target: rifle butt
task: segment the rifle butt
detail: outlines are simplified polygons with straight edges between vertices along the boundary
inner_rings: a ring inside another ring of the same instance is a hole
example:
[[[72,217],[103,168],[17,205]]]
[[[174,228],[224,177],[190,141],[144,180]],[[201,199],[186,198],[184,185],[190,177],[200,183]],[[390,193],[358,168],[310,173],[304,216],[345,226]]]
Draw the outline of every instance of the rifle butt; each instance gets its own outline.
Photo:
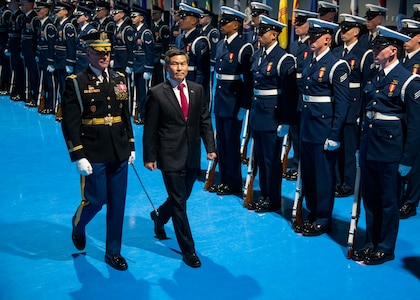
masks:
[[[217,162],[218,162],[216,158],[213,162],[212,166],[209,172],[208,171],[208,176],[204,185],[204,190],[209,190],[210,187],[214,185],[216,170]]]

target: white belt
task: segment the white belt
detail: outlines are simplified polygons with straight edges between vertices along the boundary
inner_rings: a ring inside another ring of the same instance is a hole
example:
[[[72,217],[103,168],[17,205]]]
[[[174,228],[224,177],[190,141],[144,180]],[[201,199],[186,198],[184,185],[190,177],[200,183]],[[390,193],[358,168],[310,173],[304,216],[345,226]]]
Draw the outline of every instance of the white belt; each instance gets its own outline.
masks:
[[[400,120],[400,118],[399,116],[391,115],[386,115],[382,113],[378,112],[371,111],[367,111],[366,114],[366,116],[368,119],[392,121],[396,121]]]
[[[222,80],[231,81],[240,80],[241,78],[241,76],[239,75],[234,75],[220,74],[216,73],[216,79],[218,80]]]
[[[302,78],[302,73],[296,73],[296,78],[298,79]]]
[[[331,97],[329,96],[315,96],[303,95],[303,101],[306,102],[313,102],[322,103],[331,102]]]
[[[360,88],[360,83],[350,82],[349,84],[349,88]]]
[[[254,89],[253,91],[255,96],[276,96],[282,94],[282,93],[281,89],[276,89],[264,90],[260,90]]]

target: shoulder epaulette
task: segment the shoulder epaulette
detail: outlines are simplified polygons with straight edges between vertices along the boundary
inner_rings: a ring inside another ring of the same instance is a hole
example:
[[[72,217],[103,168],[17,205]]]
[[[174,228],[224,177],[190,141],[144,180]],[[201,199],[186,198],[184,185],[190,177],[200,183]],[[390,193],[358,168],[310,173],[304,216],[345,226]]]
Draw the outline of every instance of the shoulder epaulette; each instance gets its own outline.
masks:
[[[115,73],[122,77],[125,77],[125,74],[121,72],[117,71]]]
[[[76,74],[72,74],[68,76],[67,75],[66,80],[68,78],[69,79],[73,79],[77,78],[77,75]]]

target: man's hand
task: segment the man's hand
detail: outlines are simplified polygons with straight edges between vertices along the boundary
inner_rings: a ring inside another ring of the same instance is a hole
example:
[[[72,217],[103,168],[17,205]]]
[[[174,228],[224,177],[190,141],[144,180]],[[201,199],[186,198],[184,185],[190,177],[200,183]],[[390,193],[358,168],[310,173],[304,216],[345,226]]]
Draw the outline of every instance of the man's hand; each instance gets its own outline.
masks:
[[[411,166],[407,166],[402,164],[399,164],[398,171],[402,177],[406,177],[404,176],[408,175],[412,168]]]
[[[277,136],[282,138],[288,133],[289,129],[289,125],[282,124],[284,125],[279,125],[277,128]]]
[[[76,166],[77,170],[81,175],[86,176],[87,176],[93,173],[93,169],[90,163],[86,158],[81,158],[83,159],[79,159],[76,163]]]
[[[156,162],[146,162],[144,165],[148,170],[153,171],[157,169],[157,165]]]
[[[238,112],[237,117],[238,120],[241,121],[243,120],[246,114],[246,109],[241,107]]]
[[[210,152],[208,153],[207,154],[207,160],[214,160],[217,156],[218,155],[214,152]]]

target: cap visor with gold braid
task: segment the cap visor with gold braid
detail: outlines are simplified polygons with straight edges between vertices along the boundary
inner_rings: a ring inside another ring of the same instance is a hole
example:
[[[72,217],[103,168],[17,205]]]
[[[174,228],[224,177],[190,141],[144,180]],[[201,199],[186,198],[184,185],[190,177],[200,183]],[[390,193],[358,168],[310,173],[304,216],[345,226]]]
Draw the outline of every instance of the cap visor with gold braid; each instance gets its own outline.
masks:
[[[111,50],[111,43],[106,32],[98,33],[100,32],[96,32],[85,36],[86,46],[92,48],[96,51],[103,52],[110,52]]]

